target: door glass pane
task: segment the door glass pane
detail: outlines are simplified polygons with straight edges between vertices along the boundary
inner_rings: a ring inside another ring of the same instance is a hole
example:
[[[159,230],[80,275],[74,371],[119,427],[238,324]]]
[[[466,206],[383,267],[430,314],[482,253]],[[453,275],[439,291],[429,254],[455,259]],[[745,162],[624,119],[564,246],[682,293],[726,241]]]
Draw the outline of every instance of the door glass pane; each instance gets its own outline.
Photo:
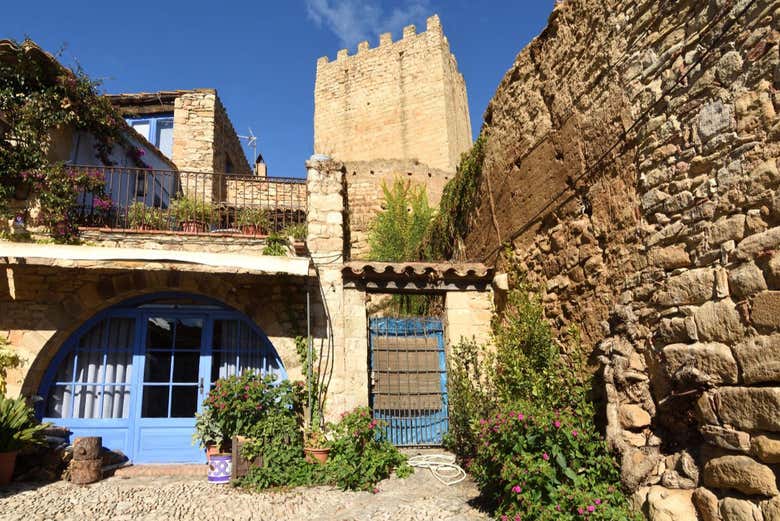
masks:
[[[103,403],[102,418],[126,418],[129,416],[130,396],[130,386],[105,386],[103,393]]]
[[[193,417],[197,409],[197,400],[198,390],[197,386],[173,386],[172,391],[171,417],[182,418],[186,418]]]
[[[168,416],[169,386],[144,386],[143,391],[142,407],[141,416],[145,418],[163,418]]]
[[[180,383],[196,383],[198,379],[200,356],[200,352],[177,352],[174,356],[174,361],[173,382]]]
[[[75,353],[71,352],[65,357],[60,366],[57,373],[56,378],[56,382],[69,382],[73,380],[73,372]]]
[[[171,356],[171,352],[146,352],[145,363],[144,382],[164,382],[166,383],[170,381]]]
[[[201,342],[201,337],[203,326],[203,321],[200,319],[183,319],[177,320],[176,327],[176,334],[175,345],[176,349],[193,349],[200,350]]]
[[[54,387],[53,387],[47,402],[47,409],[46,416],[52,418],[71,418],[71,413],[72,399],[73,395],[72,386],[59,385]]]
[[[104,360],[104,354],[102,350],[100,351],[79,351],[77,355],[78,357],[76,368],[76,376],[75,381],[83,383],[102,383],[104,370],[105,368],[103,364]]]
[[[173,340],[174,322],[164,318],[154,317],[148,319],[147,326],[147,337],[146,348],[171,348],[173,344]]]
[[[108,347],[110,351],[128,351],[132,350],[134,338],[135,319],[129,318],[114,318],[110,320],[108,334]]]

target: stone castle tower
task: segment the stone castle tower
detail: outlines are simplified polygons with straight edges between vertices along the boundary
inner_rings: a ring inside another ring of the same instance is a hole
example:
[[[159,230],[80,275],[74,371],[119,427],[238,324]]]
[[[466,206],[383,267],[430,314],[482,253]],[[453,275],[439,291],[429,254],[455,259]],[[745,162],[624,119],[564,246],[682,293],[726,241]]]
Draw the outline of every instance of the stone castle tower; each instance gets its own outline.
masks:
[[[435,14],[427,20],[427,31],[417,34],[413,24],[404,28],[402,39],[393,43],[391,33],[381,34],[378,47],[371,49],[366,41],[359,43],[356,56],[349,56],[347,48],[339,51],[335,62],[323,57],[318,60],[315,89],[314,150],[342,161],[415,160],[429,167],[454,173],[461,154],[471,146],[471,129],[465,83],[438,18]]]

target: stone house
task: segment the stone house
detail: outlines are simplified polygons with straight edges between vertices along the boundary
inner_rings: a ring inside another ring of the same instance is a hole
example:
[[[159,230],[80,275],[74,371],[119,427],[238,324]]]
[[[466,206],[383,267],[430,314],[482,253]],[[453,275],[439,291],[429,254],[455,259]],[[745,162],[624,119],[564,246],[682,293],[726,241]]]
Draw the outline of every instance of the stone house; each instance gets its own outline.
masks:
[[[343,164],[318,154],[306,163],[306,180],[243,175],[247,160],[230,159],[239,173],[218,172],[227,164],[218,138],[211,139],[211,152],[199,153],[199,147],[217,133],[178,124],[180,111],[192,111],[183,121],[200,117],[219,119],[225,114],[213,90],[168,94],[114,97],[116,104],[135,110],[130,126],[145,117],[163,138],[167,128],[158,106],[173,107],[172,164],[180,170],[150,170],[142,172],[143,185],[135,185],[133,203],[155,219],[134,220],[121,199],[114,216],[99,223],[85,219],[81,229],[82,245],[0,242],[0,331],[26,363],[9,374],[9,393],[35,397],[38,416],[82,435],[101,435],[105,446],[125,452],[135,462],[201,462],[203,453],[191,444],[195,415],[216,379],[249,370],[296,380],[303,376],[295,339],[308,337],[328,379],[327,417],[332,418],[353,407],[372,404],[381,417],[401,416],[410,430],[436,432],[439,441],[446,426],[446,352],[463,336],[485,336],[491,309],[491,270],[481,265],[350,263],[348,171]],[[371,324],[366,309],[370,292],[422,292],[443,294],[444,312],[434,323],[413,322],[402,340],[384,324]],[[190,228],[178,221],[175,202],[194,195],[210,204],[209,226]],[[283,256],[264,255],[268,232],[288,230],[291,223],[300,227]],[[389,375],[422,344],[429,346],[428,355],[405,365],[406,381]],[[267,218],[265,224],[244,228],[246,215],[259,208]],[[170,201],[155,199],[157,186],[177,188]],[[402,437],[398,444],[420,443],[423,438]],[[402,399],[378,398],[379,387],[389,396],[403,394]],[[409,376],[425,364],[428,377]]]

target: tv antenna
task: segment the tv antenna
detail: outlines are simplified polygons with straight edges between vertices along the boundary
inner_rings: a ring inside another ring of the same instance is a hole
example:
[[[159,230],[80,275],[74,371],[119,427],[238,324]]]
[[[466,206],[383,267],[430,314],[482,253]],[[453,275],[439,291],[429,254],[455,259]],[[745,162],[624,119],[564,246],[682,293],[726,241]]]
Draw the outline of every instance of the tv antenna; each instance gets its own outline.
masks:
[[[257,138],[252,131],[251,127],[248,127],[248,131],[249,135],[245,136],[239,135],[239,139],[247,140],[247,146],[252,147],[253,151],[252,162],[256,161],[257,157]]]

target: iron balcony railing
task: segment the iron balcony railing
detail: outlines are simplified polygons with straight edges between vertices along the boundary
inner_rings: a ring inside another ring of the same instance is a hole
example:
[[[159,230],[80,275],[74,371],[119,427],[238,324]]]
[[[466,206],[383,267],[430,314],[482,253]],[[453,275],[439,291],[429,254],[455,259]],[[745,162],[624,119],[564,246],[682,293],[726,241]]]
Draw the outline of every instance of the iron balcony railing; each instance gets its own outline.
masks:
[[[253,235],[287,232],[291,235],[302,235],[306,220],[306,185],[304,179],[284,178],[272,178],[249,175],[173,171],[118,167],[73,166],[75,170],[99,171],[105,179],[104,195],[87,191],[79,197],[74,211],[76,221],[80,226],[119,229],[152,230],[198,233],[220,232]]]

